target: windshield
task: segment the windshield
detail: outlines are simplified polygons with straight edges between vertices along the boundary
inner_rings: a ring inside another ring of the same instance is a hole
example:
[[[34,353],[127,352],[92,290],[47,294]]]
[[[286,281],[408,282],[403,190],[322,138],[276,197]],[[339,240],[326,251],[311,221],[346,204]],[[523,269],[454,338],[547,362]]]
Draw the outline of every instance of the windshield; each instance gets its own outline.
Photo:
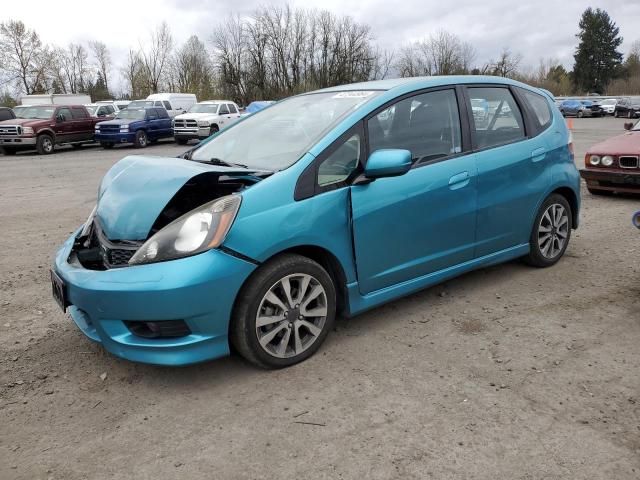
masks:
[[[116,116],[117,119],[124,119],[137,120],[145,118],[145,109],[134,109],[128,108],[125,110],[120,110]]]
[[[48,119],[52,117],[55,109],[55,107],[43,106],[34,106],[32,107],[27,107],[21,108],[15,111],[17,118],[28,119]]]
[[[286,168],[296,162],[312,146],[344,117],[380,93],[379,91],[344,91],[302,95],[289,98],[250,116],[221,133],[192,152],[191,160],[210,161],[214,159],[224,162],[245,165],[249,168],[275,171]]]
[[[214,114],[216,113],[218,108],[218,104],[194,104],[188,111],[188,113],[209,113]]]
[[[137,108],[152,107],[154,106],[154,102],[149,100],[137,100],[129,103],[127,108]]]

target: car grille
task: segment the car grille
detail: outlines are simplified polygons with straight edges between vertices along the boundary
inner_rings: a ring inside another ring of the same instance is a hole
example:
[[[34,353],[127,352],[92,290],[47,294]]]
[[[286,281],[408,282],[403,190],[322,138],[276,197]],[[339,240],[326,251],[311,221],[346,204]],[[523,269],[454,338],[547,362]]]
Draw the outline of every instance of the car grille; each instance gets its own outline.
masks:
[[[120,125],[99,125],[99,131],[102,133],[119,133],[120,129]]]
[[[22,128],[21,126],[9,125],[2,125],[4,126],[0,126],[0,135],[4,136],[5,135],[14,135],[12,136],[20,135],[22,132]]]
[[[106,238],[98,221],[94,220],[92,231],[91,245],[99,246],[102,259],[106,268],[115,268],[128,266],[128,262],[135,253],[144,242],[142,241],[112,241]]]
[[[619,159],[619,164],[621,168],[638,168],[638,157],[636,156],[620,156]]]
[[[196,120],[192,120],[186,119],[188,120],[182,119],[178,119],[174,121],[174,126],[180,128],[197,128],[197,122]]]

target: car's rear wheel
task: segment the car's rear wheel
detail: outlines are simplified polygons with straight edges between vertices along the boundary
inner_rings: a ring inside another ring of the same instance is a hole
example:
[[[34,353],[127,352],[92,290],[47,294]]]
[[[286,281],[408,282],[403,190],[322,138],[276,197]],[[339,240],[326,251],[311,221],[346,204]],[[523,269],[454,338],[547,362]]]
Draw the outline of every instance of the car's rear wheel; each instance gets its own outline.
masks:
[[[41,134],[37,139],[36,144],[36,148],[39,154],[51,154],[54,150],[54,143],[53,139],[50,135],[46,134]]]
[[[180,145],[186,145],[188,143],[188,139],[184,138],[178,138],[180,137],[176,138],[175,137],[175,142]]]
[[[589,187],[587,187],[587,189],[590,193],[594,195],[605,196],[611,196],[613,195],[613,191],[609,190],[596,189]]]
[[[252,276],[243,287],[236,301],[230,329],[230,338],[233,345],[244,358],[261,368],[283,368],[305,360],[316,352],[331,329],[335,318],[336,300],[335,288],[331,277],[323,267],[316,262],[306,257],[294,254],[284,254],[262,265]]]
[[[101,142],[100,145],[105,149],[110,149],[114,147],[114,144],[111,142]]]
[[[562,257],[569,243],[572,225],[572,218],[571,207],[564,196],[557,194],[552,194],[547,198],[538,211],[530,237],[530,253],[524,258],[528,264],[538,267],[548,267],[553,265]]]
[[[135,136],[134,147],[137,148],[143,148],[147,147],[148,143],[148,138],[146,133],[144,130],[140,130],[138,131],[137,131]]]

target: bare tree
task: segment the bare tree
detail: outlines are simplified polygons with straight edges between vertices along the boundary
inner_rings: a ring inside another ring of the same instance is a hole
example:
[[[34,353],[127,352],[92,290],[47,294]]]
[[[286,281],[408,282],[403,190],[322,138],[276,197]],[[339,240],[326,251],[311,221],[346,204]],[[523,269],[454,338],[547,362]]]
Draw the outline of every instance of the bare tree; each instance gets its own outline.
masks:
[[[140,58],[143,68],[144,77],[149,89],[153,93],[157,93],[160,89],[164,76],[167,72],[173,47],[173,38],[170,30],[166,22],[162,22],[151,35],[151,40],[147,49],[141,46]]]
[[[122,68],[121,73],[125,81],[129,97],[133,99],[148,97],[149,91],[145,76],[143,62],[139,53],[130,49],[127,58],[126,62]]]
[[[43,45],[41,39],[35,31],[27,29],[23,22],[10,20],[0,24],[0,63],[7,76],[9,81],[16,81],[19,85],[20,90],[27,94],[31,94],[47,90],[47,71],[49,66],[47,62],[51,59],[47,47]]]
[[[79,44],[70,43],[66,50],[58,49],[56,53],[56,74],[62,82],[63,90],[68,93],[74,93],[85,92],[90,82],[89,78],[92,73],[88,58],[88,53],[85,47]]]
[[[193,34],[187,41],[176,53],[173,59],[171,67],[171,78],[170,82],[175,90],[182,92],[190,92],[195,94],[200,99],[205,99],[210,98],[213,91],[213,69],[204,43],[200,41],[198,37]]]
[[[415,42],[402,48],[396,66],[401,76],[440,75],[465,74],[470,73],[472,63],[475,58],[475,50],[471,44],[461,41],[457,36],[441,29],[426,39]]]
[[[513,54],[509,48],[504,47],[497,61],[493,62],[493,73],[502,77],[510,77],[516,74],[520,63],[522,59],[522,54]]]
[[[109,83],[108,81],[112,65],[112,61],[110,53],[107,47],[103,42],[97,41],[90,41],[89,44],[96,66],[102,77],[106,91],[109,92]]]

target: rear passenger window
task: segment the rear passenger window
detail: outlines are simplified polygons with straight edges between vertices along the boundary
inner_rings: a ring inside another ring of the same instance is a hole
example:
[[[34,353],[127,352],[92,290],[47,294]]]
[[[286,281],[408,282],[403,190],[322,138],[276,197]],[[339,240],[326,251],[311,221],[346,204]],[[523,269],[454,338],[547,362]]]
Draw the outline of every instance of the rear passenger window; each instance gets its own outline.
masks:
[[[551,115],[551,111],[548,103],[545,97],[539,94],[523,89],[519,89],[534,114],[534,118],[540,131],[544,130],[550,125],[552,116]]]
[[[158,114],[158,118],[169,118],[169,116],[167,112],[164,108],[158,108],[156,110]]]
[[[486,87],[473,87],[468,89],[471,105],[477,148],[488,148],[517,141],[525,138],[525,132],[522,114],[509,89],[505,88]]]
[[[72,108],[72,115],[74,119],[84,119],[88,118],[88,116],[84,109],[80,108]]]
[[[371,152],[381,149],[405,149],[410,151],[414,162],[423,162],[444,157],[461,152],[461,131],[457,100],[454,90],[448,89],[418,95],[404,99],[377,114],[368,121],[369,147]]]
[[[163,101],[164,108],[168,110],[172,110],[171,103],[170,105],[169,101]]]

